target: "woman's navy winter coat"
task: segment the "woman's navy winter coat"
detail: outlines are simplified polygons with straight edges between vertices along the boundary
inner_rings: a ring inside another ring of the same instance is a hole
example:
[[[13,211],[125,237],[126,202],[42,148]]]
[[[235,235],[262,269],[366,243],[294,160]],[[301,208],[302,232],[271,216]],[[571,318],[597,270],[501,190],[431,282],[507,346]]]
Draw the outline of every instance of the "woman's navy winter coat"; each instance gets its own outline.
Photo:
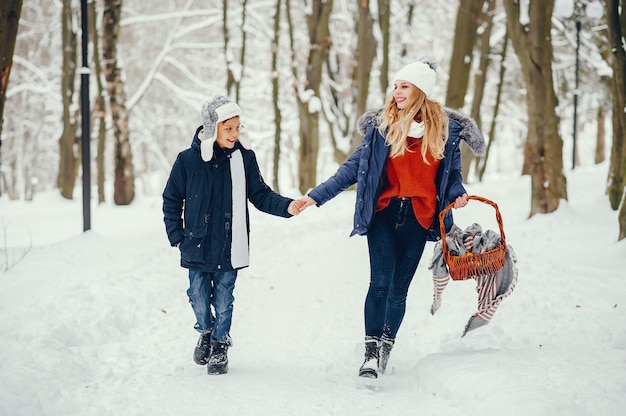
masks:
[[[360,144],[347,161],[342,164],[334,175],[309,192],[309,196],[315,200],[318,206],[323,204],[351,186],[357,183],[354,221],[351,236],[357,234],[362,235],[366,234],[374,216],[378,198],[385,182],[385,168],[390,149],[385,139],[378,130],[378,119],[381,109],[367,111],[358,121],[358,131],[365,136]],[[484,138],[474,121],[451,109],[446,109],[449,119],[449,136],[445,146],[444,157],[440,163],[436,177],[437,193],[437,206],[434,226],[430,233],[429,239],[433,241],[440,239],[439,220],[439,213],[458,197],[466,193],[462,182],[460,140],[465,140],[474,154],[483,155],[485,148]],[[452,212],[448,211],[444,219],[445,229],[449,230],[453,223]]]
[[[196,132],[190,148],[183,151],[179,154],[173,166],[163,193],[163,209],[165,226],[170,244],[174,246],[180,243],[181,267],[208,272],[233,270],[230,260],[232,201],[232,183],[230,169],[230,154],[239,149],[243,157],[245,171],[247,199],[258,209],[270,214],[287,218],[292,216],[288,212],[288,206],[293,200],[275,193],[263,180],[254,152],[243,148],[238,141],[233,149],[221,149],[215,143],[213,159],[205,163],[201,157],[199,133],[201,126]],[[246,206],[246,221],[249,234],[249,214]]]

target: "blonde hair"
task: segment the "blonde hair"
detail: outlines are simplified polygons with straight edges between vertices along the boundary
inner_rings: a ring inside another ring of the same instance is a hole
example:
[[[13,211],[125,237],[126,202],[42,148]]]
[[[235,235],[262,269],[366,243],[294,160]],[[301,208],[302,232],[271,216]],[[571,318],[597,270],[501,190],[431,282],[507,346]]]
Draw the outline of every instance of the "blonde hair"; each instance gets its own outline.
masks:
[[[402,110],[398,109],[393,92],[389,94],[384,108],[380,116],[380,123],[379,132],[386,137],[386,142],[391,146],[390,157],[397,157],[403,155],[406,151],[410,151],[407,139],[411,124],[418,112],[424,122],[425,129],[420,149],[421,154],[425,163],[429,164],[426,156],[428,152],[436,160],[443,159],[445,144],[448,137],[448,118],[441,104],[428,98],[420,89],[412,85],[410,86],[416,89],[413,102],[408,102],[406,107]]]

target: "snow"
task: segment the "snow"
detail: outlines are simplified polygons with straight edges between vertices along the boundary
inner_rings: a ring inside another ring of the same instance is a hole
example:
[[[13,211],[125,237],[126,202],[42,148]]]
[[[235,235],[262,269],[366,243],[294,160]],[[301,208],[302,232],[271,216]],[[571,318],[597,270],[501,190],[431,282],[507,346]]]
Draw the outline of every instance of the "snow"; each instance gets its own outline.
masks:
[[[407,312],[389,363],[389,373],[372,382],[356,377],[363,355],[363,303],[368,281],[368,257],[365,237],[350,237],[354,193],[348,190],[322,208],[310,208],[295,219],[283,219],[260,213],[251,206],[251,267],[241,272],[237,284],[229,374],[211,377],[191,359],[196,339],[193,314],[186,297],[187,278],[165,236],[159,193],[141,193],[131,206],[92,205],[92,230],[82,232],[82,201],[65,201],[55,193],[35,195],[35,202],[13,202],[0,198],[1,256],[0,297],[0,415],[127,415],[393,415],[406,414],[459,416],[486,415],[622,415],[626,407],[626,241],[617,242],[618,221],[604,193],[608,164],[567,171],[569,201],[562,201],[556,213],[530,217],[530,179],[526,177],[488,178],[484,183],[467,185],[470,192],[498,202],[508,243],[512,245],[518,257],[519,280],[515,291],[501,304],[490,324],[460,337],[467,319],[477,309],[473,281],[454,281],[444,290],[442,308],[431,317],[432,282],[428,266],[433,246],[429,242],[409,293]],[[493,207],[473,201],[468,207],[454,212],[459,226],[478,221],[485,228],[496,228]]]

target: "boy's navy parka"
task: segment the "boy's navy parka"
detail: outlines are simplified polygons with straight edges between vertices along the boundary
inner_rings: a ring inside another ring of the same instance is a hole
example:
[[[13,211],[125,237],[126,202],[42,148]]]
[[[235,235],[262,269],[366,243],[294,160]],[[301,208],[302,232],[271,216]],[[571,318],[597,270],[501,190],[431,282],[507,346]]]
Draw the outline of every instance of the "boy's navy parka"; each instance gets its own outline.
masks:
[[[385,180],[385,167],[389,152],[389,147],[378,129],[381,109],[369,110],[358,119],[358,130],[365,137],[347,161],[342,164],[334,175],[309,192],[309,196],[320,206],[351,186],[357,184],[353,228],[351,235],[365,235],[375,215],[376,204]],[[473,120],[452,109],[446,108],[445,110],[449,118],[448,139],[445,146],[444,157],[441,161],[436,175],[437,197],[437,205],[434,225],[429,234],[429,240],[434,241],[440,239],[439,220],[439,213],[457,198],[466,192],[462,182],[460,140],[465,140],[474,154],[481,155],[485,152],[484,137]],[[446,231],[453,225],[452,211],[448,211],[444,219]]]
[[[221,149],[215,142],[213,157],[208,162],[202,161],[199,134],[203,127],[199,127],[196,131],[190,148],[180,152],[173,166],[168,180],[163,192],[163,209],[165,226],[169,241],[173,247],[180,243],[181,267],[207,272],[227,271],[233,270],[230,259],[232,204],[232,185],[230,169],[230,156],[235,151],[241,151],[244,162],[247,198],[258,209],[269,214],[289,218],[288,207],[293,200],[275,193],[263,180],[254,152],[243,147],[238,141],[232,149]],[[246,205],[246,224],[249,235],[249,213]]]

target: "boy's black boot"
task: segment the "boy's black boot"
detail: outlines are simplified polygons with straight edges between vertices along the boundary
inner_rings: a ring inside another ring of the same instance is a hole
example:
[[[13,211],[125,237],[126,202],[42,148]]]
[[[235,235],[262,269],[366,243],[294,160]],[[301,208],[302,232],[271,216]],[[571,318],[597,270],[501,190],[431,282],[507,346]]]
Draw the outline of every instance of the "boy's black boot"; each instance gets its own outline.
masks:
[[[365,357],[364,361],[359,370],[359,376],[363,377],[372,378],[378,378],[379,356],[379,347],[380,341],[378,337],[366,336],[365,341]]]
[[[196,364],[203,365],[207,364],[211,351],[211,343],[210,341],[211,335],[210,331],[209,333],[201,334],[193,353],[193,359]]]
[[[395,341],[396,340],[385,335],[383,335],[381,339],[380,347],[379,370],[381,374],[385,373],[390,354]]]
[[[228,359],[227,355],[228,345],[227,343],[219,342],[212,342],[212,347],[211,354],[208,360],[207,373],[214,375],[224,374],[228,372]]]

